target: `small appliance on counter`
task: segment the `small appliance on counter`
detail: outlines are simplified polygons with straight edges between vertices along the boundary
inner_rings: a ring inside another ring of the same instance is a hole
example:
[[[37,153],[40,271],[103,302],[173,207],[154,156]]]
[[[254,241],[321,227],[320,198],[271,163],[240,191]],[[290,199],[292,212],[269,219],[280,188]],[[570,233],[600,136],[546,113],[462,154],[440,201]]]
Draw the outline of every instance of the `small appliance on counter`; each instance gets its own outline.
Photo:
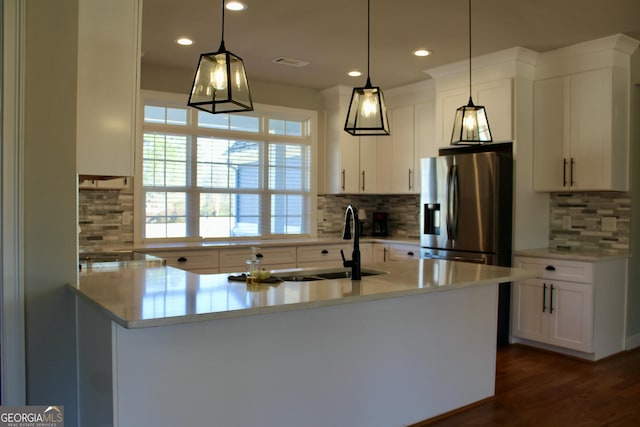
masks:
[[[374,212],[372,217],[373,233],[372,231],[373,236],[384,237],[388,236],[388,224],[387,226],[388,218],[388,213],[384,212]]]

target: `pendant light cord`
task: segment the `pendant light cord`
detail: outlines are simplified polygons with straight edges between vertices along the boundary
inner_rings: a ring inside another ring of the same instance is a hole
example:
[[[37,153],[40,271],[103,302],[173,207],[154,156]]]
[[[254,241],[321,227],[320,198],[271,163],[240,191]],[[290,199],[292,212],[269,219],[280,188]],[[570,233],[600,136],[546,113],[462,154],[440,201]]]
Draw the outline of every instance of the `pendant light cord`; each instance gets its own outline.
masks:
[[[368,0],[367,27],[367,77],[369,80],[370,74],[370,0]]]
[[[472,54],[471,21],[471,0],[468,0],[468,26],[469,32],[468,30],[469,50],[469,84],[470,100],[472,96],[472,79],[471,75],[472,71],[472,64],[471,66],[472,58]]]
[[[224,36],[225,16],[225,0],[222,0],[222,17],[221,36],[221,49],[224,49]]]

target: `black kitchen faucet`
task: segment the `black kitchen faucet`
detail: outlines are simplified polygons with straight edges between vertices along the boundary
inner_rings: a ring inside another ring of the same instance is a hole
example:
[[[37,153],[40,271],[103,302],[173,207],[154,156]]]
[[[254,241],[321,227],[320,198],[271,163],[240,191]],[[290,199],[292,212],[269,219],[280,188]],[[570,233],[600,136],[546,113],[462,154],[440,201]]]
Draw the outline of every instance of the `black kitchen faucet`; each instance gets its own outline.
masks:
[[[345,220],[343,232],[343,240],[351,240],[351,229],[353,226],[353,240],[354,240],[352,256],[352,260],[346,260],[342,249],[340,252],[343,260],[343,267],[351,267],[351,280],[361,280],[361,263],[359,245],[359,233],[358,210],[354,205],[349,205],[346,209],[345,216]]]

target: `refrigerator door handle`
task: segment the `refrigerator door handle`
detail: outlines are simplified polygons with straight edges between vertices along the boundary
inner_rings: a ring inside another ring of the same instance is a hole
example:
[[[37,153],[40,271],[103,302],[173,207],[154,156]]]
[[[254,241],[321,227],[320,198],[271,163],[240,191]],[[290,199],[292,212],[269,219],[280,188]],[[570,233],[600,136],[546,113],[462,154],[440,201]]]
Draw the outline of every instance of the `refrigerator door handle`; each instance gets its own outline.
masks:
[[[477,257],[477,258],[461,256],[443,256],[431,254],[428,254],[427,258],[449,261],[458,261],[470,263],[481,264],[487,264],[487,259],[483,257]]]
[[[447,229],[449,240],[457,240],[458,209],[459,197],[458,188],[457,165],[451,165],[449,170],[448,189],[448,195],[447,200],[448,204],[447,215]]]
[[[446,181],[446,219],[445,217],[447,235],[447,239],[451,240],[453,231],[451,226],[452,224],[451,220],[452,214],[452,190],[453,192],[452,183],[452,173],[453,165],[448,166]]]

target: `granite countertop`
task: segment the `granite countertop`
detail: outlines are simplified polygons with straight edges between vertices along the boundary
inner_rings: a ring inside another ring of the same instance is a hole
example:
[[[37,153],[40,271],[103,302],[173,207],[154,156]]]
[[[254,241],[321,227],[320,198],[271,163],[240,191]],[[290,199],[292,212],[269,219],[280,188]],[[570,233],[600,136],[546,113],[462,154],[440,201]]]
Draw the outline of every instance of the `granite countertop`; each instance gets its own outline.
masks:
[[[574,248],[570,249],[550,248],[536,248],[532,249],[515,250],[513,254],[516,256],[522,256],[542,258],[564,259],[567,260],[592,262],[616,259],[628,258],[632,255],[628,251],[603,249],[586,249]]]
[[[262,314],[396,297],[527,279],[537,276],[535,271],[440,260],[417,260],[389,262],[368,266],[362,271],[377,271],[383,274],[363,276],[361,281],[352,281],[348,278],[302,282],[286,281],[270,284],[248,285],[244,282],[228,280],[229,274],[197,274],[166,266],[140,264],[120,265],[116,263],[110,268],[103,268],[79,272],[78,283],[69,286],[73,292],[93,303],[115,322],[126,328],[141,328]],[[292,269],[293,274],[311,274],[321,272],[321,269]],[[285,270],[273,271],[272,275],[284,275]]]

